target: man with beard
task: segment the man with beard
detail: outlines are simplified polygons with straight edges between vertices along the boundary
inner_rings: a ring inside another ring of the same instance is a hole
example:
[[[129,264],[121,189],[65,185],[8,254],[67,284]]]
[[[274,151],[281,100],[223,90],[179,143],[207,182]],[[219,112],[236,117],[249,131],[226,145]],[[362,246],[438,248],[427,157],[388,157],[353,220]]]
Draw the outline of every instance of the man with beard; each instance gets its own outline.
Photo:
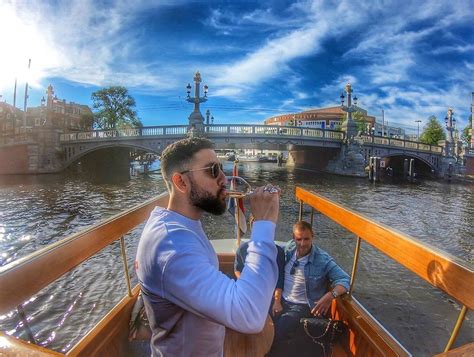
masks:
[[[205,211],[218,215],[225,212],[226,185],[225,176],[210,141],[200,138],[187,138],[168,146],[163,152],[161,160],[161,170],[170,195],[168,209],[155,208],[145,226],[139,244],[137,254],[137,272],[152,333],[151,344],[152,356],[222,356],[225,331],[225,326],[244,333],[258,333],[263,328],[278,275],[274,234],[279,211],[279,190],[272,190],[270,185],[256,189],[250,197],[250,208],[255,220],[248,250],[247,265],[238,281],[234,281],[218,270],[218,259],[199,221]]]

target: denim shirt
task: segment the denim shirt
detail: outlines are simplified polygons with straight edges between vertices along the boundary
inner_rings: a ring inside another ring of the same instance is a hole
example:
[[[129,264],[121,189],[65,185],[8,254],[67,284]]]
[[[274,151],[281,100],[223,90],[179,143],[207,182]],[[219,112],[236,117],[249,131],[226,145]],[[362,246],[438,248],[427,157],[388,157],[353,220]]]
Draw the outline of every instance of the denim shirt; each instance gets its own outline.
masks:
[[[348,274],[340,268],[331,256],[326,252],[318,247],[313,243],[311,252],[307,263],[304,268],[306,291],[309,307],[313,308],[318,300],[328,291],[328,283],[333,287],[340,284],[349,290],[350,279]],[[288,263],[296,250],[296,244],[294,240],[290,240],[285,247],[285,262]]]

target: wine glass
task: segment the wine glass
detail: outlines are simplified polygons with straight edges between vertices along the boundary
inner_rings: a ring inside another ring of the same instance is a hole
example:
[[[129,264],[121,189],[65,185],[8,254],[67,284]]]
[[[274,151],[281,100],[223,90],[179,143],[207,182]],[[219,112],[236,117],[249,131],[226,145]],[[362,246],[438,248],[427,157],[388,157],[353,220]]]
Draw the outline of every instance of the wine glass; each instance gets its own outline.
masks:
[[[234,198],[242,198],[252,193],[253,191],[251,186],[246,180],[241,177],[237,176],[226,176],[226,184],[227,188],[226,193],[227,197]]]

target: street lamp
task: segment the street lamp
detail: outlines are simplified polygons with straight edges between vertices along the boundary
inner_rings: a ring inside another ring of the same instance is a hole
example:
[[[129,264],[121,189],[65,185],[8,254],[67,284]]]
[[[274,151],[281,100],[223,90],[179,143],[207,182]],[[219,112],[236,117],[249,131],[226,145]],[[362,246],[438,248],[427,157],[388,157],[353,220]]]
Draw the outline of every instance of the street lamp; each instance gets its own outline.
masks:
[[[193,79],[195,83],[194,97],[191,97],[191,88],[192,88],[190,83],[186,86],[187,92],[187,101],[194,104],[194,109],[192,113],[188,116],[190,127],[194,126],[197,130],[201,130],[204,122],[204,118],[200,111],[200,103],[206,102],[207,100],[208,86],[206,85],[203,86],[204,96],[200,98],[200,90],[201,76],[198,70]]]
[[[453,156],[453,143],[454,145],[453,131],[455,130],[455,126],[456,120],[453,115],[454,111],[452,108],[448,108],[447,114],[445,118],[446,130],[447,128],[448,134],[446,142],[446,152],[447,156]]]
[[[419,141],[419,129],[420,123],[423,121],[421,120],[415,120],[415,121],[417,124],[417,141]]]
[[[346,133],[346,138],[351,138],[357,134],[357,125],[352,118],[352,113],[357,111],[357,106],[356,106],[358,98],[354,95],[354,106],[352,103],[352,91],[351,84],[347,83],[345,87],[345,91],[347,95],[347,106],[344,105],[345,97],[343,92],[340,97],[341,101],[341,109],[348,114],[345,115],[347,120],[343,122],[340,129]]]

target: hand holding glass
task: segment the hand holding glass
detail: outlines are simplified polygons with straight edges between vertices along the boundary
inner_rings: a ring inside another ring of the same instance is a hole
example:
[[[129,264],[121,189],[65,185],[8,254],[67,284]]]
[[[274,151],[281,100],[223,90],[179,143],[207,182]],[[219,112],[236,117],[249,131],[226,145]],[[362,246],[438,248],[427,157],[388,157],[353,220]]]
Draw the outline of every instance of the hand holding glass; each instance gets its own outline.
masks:
[[[252,193],[253,191],[251,186],[246,180],[241,177],[237,176],[226,176],[226,183],[228,187],[226,194],[228,197],[235,198],[242,198]]]
[[[242,198],[251,194],[254,192],[250,184],[246,180],[241,177],[237,176],[226,176],[226,182],[228,186],[226,193],[227,197],[234,198]],[[272,184],[267,184],[262,191],[272,193],[277,193],[280,191],[277,187],[270,185]]]

